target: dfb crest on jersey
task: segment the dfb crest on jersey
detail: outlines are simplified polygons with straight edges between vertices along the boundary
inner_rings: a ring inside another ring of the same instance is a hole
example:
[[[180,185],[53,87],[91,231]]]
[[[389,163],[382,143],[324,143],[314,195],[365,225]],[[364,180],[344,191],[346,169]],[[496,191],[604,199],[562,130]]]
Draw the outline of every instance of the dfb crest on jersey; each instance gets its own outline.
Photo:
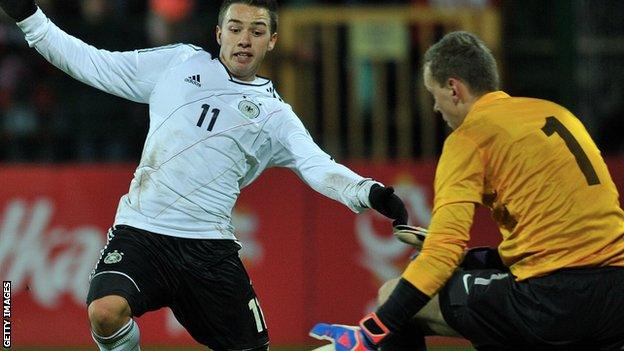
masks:
[[[116,250],[112,251],[114,252],[109,252],[104,259],[104,263],[109,264],[117,263],[121,261],[123,257],[124,253],[121,253]]]
[[[260,113],[260,110],[258,106],[254,103],[250,101],[246,100],[242,100],[238,105],[238,108],[240,112],[248,118],[251,119],[258,117]]]

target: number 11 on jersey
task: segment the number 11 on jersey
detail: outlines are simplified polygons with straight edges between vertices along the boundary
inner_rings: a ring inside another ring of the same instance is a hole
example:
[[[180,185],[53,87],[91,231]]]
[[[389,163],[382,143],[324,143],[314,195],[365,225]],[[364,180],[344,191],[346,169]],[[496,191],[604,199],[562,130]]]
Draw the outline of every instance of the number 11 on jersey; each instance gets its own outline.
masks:
[[[197,123],[197,127],[202,127],[203,124],[206,116],[210,109],[210,105],[204,104],[202,106],[202,110],[201,114]],[[220,112],[220,110],[215,108],[213,108],[211,112],[212,112],[212,118],[211,118],[208,126],[207,131],[212,131],[216,122],[216,120]]]

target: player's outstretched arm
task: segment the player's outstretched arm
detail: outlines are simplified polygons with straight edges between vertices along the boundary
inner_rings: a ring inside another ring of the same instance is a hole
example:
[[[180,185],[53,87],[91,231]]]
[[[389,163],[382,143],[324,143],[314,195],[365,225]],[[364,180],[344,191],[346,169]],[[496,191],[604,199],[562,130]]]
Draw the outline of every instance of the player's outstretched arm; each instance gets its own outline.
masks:
[[[29,17],[35,13],[37,9],[35,2],[31,0],[0,0],[0,6],[5,13],[18,23]]]
[[[168,68],[193,56],[202,50],[188,45],[177,45],[162,49],[125,51],[121,52],[99,49],[63,31],[50,20],[41,9],[37,8],[33,0],[0,0],[0,7],[14,18],[23,20],[17,22],[18,27],[24,32],[26,41],[30,47],[34,48],[50,63],[79,81],[103,91],[129,100],[141,103],[148,103],[154,88],[162,75]]]

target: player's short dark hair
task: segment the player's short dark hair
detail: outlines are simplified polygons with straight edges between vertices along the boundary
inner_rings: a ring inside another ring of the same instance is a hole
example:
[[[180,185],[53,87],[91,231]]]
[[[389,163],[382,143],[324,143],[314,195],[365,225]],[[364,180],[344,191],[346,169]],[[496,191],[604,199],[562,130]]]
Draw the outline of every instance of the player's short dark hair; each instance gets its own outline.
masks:
[[[471,33],[463,31],[447,33],[442,39],[428,49],[424,56],[423,67],[428,65],[433,79],[439,84],[444,86],[446,81],[451,78],[456,78],[461,80],[467,84],[473,94],[482,94],[493,91],[499,90],[499,76],[496,61],[488,47],[476,36]]]
[[[278,6],[276,0],[224,0],[220,8],[218,18],[218,22],[219,26],[221,26],[225,16],[225,14],[231,5],[236,4],[243,4],[247,5],[266,9],[269,13],[270,19],[270,30],[271,34],[277,33],[278,21]]]

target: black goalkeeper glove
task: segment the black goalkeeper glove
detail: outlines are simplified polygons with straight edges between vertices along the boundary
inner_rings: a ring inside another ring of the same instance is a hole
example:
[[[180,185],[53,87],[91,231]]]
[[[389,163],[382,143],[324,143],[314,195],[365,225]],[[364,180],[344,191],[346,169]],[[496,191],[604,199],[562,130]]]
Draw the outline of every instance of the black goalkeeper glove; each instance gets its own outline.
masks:
[[[393,219],[393,226],[407,224],[408,216],[405,206],[401,199],[394,193],[394,189],[391,187],[385,187],[375,184],[370,188],[369,199],[372,208],[387,217]]]
[[[0,6],[5,13],[18,23],[29,17],[37,11],[37,7],[34,0],[0,0]]]

